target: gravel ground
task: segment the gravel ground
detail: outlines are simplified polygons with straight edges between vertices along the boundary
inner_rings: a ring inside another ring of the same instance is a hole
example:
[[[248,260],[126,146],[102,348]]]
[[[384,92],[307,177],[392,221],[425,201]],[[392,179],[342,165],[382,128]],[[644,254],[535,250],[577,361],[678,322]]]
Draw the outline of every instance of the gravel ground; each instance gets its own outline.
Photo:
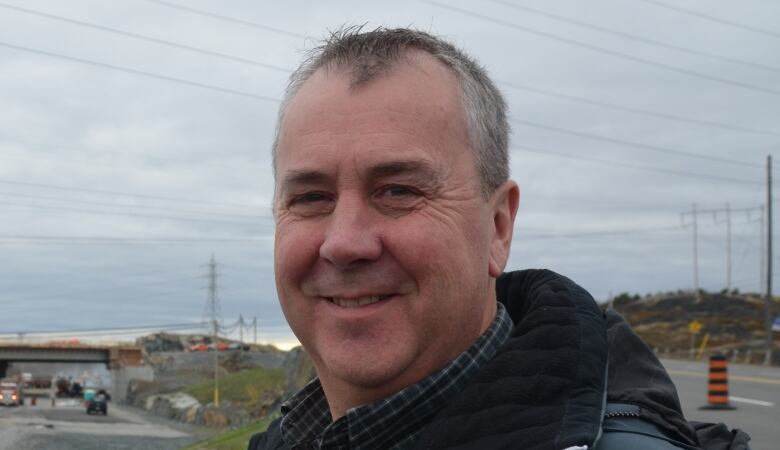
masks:
[[[167,450],[179,449],[213,435],[217,431],[164,419],[150,414],[143,410],[126,406],[112,405],[109,409],[109,416],[86,415],[80,407],[36,408],[24,407],[16,409],[0,411],[0,450],[80,450],[115,449],[119,450],[132,449]]]
[[[135,450],[139,449],[148,450],[173,450],[182,448],[199,440],[195,437],[177,438],[161,438],[137,436],[100,436],[77,433],[58,433],[53,431],[46,433],[36,433],[27,436],[23,439],[16,442],[13,448],[17,450],[47,450],[51,449],[68,450]]]

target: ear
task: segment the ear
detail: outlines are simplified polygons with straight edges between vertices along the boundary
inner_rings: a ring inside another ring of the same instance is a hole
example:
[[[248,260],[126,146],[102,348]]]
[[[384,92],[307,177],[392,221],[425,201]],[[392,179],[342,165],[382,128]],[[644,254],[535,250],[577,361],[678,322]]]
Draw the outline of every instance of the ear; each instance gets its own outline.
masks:
[[[508,180],[496,189],[491,197],[490,202],[492,210],[492,219],[493,231],[490,246],[489,273],[491,277],[496,278],[503,272],[508,258],[512,240],[514,223],[519,204],[520,191],[518,186],[513,180]]]

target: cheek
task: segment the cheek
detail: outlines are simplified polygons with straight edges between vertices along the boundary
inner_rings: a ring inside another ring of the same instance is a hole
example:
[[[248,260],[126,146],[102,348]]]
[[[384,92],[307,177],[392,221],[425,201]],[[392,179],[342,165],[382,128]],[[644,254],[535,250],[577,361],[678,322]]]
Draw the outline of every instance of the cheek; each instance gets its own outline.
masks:
[[[275,277],[281,301],[285,301],[285,295],[295,291],[301,279],[311,267],[318,257],[321,240],[318,236],[320,234],[316,228],[299,223],[292,223],[288,224],[278,224],[276,228],[275,237],[274,257]]]
[[[420,268],[419,273],[427,273],[435,271],[434,276],[443,276],[451,271],[460,273],[478,265],[483,265],[487,271],[490,229],[483,216],[469,210],[466,214],[452,214],[446,215],[435,212],[431,214],[422,212],[417,216],[402,219],[398,224],[389,230],[393,237],[388,239],[388,246],[395,242],[395,247],[400,248],[407,266]]]

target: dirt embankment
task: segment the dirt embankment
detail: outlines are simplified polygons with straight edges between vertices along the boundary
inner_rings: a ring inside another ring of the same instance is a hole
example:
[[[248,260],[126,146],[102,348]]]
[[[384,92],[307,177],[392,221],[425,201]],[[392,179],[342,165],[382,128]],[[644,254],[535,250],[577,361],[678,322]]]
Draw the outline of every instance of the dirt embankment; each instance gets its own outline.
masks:
[[[133,380],[128,389],[126,403],[166,418],[196,425],[215,427],[236,427],[248,424],[277,411],[281,403],[291,392],[295,392],[313,377],[314,373],[310,359],[302,349],[298,348],[286,353],[269,346],[251,347],[247,350],[192,352],[175,349],[186,349],[191,339],[168,335],[163,338],[147,338],[145,347],[152,351],[147,353],[146,360],[154,369],[154,381]],[[218,406],[213,402],[214,356],[218,357],[218,377],[220,381],[220,401]]]
[[[729,355],[753,356],[754,362],[763,361],[765,330],[765,300],[756,295],[746,294],[702,293],[698,296],[692,293],[677,292],[618,302],[613,307],[622,314],[647,344],[665,354],[684,356],[690,352],[692,342],[698,347],[704,336],[708,334],[708,349],[721,351]],[[700,332],[693,337],[689,327],[692,322],[698,322],[701,326]],[[774,364],[780,365],[780,349],[776,345],[774,353]],[[775,298],[774,311],[780,311],[780,303]]]

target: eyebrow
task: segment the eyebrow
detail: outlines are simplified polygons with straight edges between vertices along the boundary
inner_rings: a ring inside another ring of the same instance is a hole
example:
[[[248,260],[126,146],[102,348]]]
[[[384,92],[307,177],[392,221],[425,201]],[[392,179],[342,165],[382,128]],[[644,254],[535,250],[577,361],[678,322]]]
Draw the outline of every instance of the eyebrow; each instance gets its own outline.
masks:
[[[379,164],[370,168],[367,174],[369,179],[383,178],[407,174],[421,175],[433,182],[437,182],[439,178],[439,173],[431,164],[426,161],[418,160],[410,160],[406,161],[395,161]]]
[[[419,178],[433,185],[438,185],[441,177],[438,171],[429,162],[421,160],[401,160],[387,162],[378,164],[369,168],[366,173],[365,179],[372,180],[402,175],[411,175]],[[299,186],[330,184],[334,182],[333,177],[324,172],[316,170],[291,170],[285,174],[280,185],[283,191]]]
[[[298,185],[323,184],[330,181],[331,177],[322,172],[314,170],[291,170],[285,174],[281,184],[282,187],[288,187]]]

